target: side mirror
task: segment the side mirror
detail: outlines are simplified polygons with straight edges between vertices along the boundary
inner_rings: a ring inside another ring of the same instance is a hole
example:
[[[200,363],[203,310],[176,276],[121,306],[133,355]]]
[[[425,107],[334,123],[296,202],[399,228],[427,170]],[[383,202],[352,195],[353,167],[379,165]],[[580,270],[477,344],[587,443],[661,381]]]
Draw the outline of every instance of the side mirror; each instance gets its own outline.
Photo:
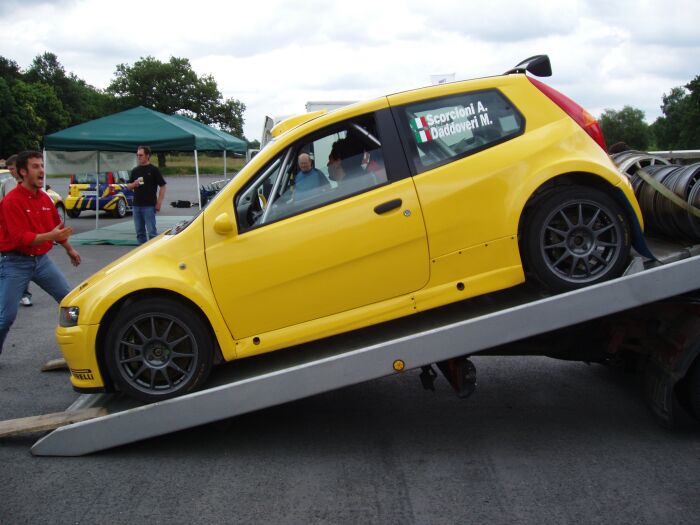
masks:
[[[232,221],[227,213],[222,213],[218,215],[214,221],[213,227],[216,232],[222,235],[226,235],[232,232],[234,228],[233,222]]]

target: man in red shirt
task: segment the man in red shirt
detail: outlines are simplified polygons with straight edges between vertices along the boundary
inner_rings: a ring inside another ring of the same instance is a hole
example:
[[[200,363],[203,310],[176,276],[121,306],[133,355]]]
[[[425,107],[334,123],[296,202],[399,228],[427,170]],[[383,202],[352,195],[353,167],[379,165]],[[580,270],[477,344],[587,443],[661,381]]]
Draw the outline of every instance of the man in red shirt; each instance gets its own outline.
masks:
[[[64,247],[73,265],[78,266],[81,261],[80,256],[68,241],[72,229],[64,227],[50,197],[43,191],[44,177],[43,155],[39,152],[26,150],[18,155],[16,163],[17,172],[22,182],[0,202],[0,353],[10,327],[16,318],[19,301],[30,280],[35,282],[59,303],[70,290],[67,280],[49,257],[48,253],[56,242]]]
[[[6,161],[6,167],[10,170],[11,177],[5,180],[0,188],[0,202],[5,196],[5,195],[15,188],[21,181],[16,171],[16,161],[17,155],[15,154],[9,157]],[[32,295],[27,287],[19,303],[27,307],[32,306]]]

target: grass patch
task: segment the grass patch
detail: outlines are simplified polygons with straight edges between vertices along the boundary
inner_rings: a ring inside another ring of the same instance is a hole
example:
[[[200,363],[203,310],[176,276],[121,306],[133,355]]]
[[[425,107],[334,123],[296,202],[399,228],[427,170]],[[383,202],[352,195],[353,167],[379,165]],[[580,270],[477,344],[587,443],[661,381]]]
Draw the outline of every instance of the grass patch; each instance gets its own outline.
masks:
[[[166,155],[166,167],[159,169],[164,176],[194,175],[195,171],[194,154],[176,154],[174,155]],[[224,171],[224,167],[223,156],[209,156],[205,154],[198,155],[199,171],[201,176],[208,175],[219,176],[223,177]],[[239,171],[245,164],[245,158],[235,158],[227,157],[227,175],[230,176]],[[52,174],[45,176],[50,179],[61,178],[68,178],[71,174]],[[151,164],[158,166],[157,154],[155,152],[151,157]]]
[[[194,155],[166,155],[166,167],[159,169],[164,176],[181,175],[191,175],[195,173]],[[208,175],[223,176],[224,172],[224,160],[222,156],[218,157],[203,155],[198,156],[199,171],[200,175]],[[227,160],[227,174],[230,175],[240,170],[245,163],[245,159],[241,158],[229,158]],[[151,157],[152,164],[157,164],[156,154]]]

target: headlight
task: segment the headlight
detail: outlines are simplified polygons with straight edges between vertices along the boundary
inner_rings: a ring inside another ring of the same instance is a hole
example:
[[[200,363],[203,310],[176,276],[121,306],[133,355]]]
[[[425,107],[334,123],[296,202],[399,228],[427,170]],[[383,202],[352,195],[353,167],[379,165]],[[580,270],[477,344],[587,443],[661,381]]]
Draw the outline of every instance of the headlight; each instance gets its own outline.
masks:
[[[78,325],[79,311],[79,307],[61,307],[60,310],[59,321],[59,325],[63,327],[70,327]]]

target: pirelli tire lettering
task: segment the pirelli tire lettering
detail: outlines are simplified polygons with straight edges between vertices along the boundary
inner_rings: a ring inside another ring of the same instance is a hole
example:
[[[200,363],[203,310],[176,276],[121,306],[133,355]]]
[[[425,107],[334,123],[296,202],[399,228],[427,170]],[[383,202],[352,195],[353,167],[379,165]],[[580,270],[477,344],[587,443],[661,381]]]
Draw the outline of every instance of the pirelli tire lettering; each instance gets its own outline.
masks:
[[[89,381],[94,380],[94,375],[91,369],[75,369],[71,368],[70,371],[72,376],[78,380]]]

